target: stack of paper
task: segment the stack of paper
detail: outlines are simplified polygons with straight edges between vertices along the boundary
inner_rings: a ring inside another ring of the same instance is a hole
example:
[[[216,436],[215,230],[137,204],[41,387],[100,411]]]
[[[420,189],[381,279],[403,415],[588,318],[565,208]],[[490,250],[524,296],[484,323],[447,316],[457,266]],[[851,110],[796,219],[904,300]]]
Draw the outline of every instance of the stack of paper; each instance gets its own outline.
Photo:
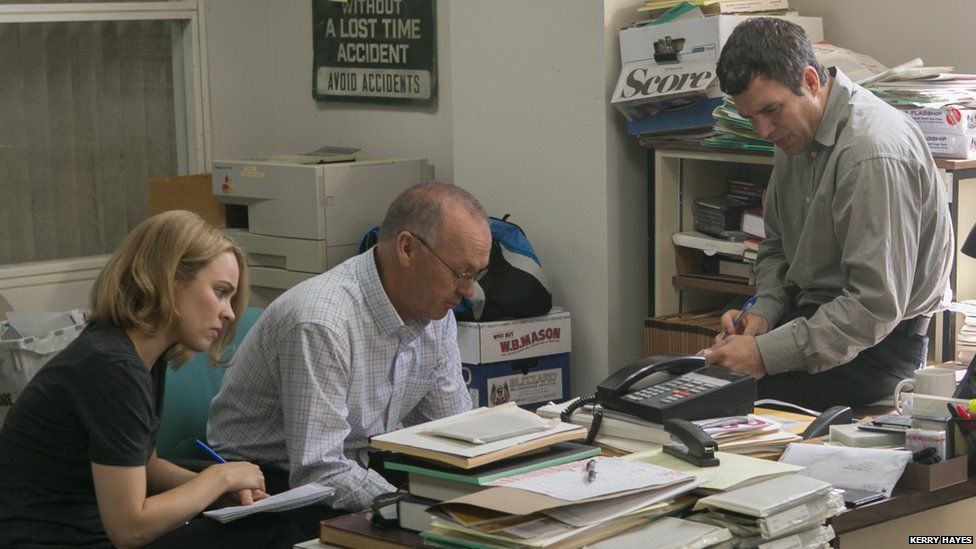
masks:
[[[467,546],[482,544],[510,547],[547,547],[558,543],[560,547],[577,547],[606,538],[690,506],[692,498],[683,495],[697,487],[701,482],[695,476],[643,463],[616,458],[602,457],[548,468],[491,482],[492,488],[444,502],[430,509],[435,516],[433,529],[420,535],[432,541]]]
[[[371,438],[371,447],[430,460],[465,469],[476,467],[550,446],[557,442],[584,439],[587,432],[581,427],[556,421],[547,421],[511,402],[500,406],[480,408],[450,417],[399,430]]]
[[[318,502],[332,495],[336,489],[330,487],[326,487],[313,482],[305,485],[286,491],[256,502],[250,505],[233,506],[204,512],[205,516],[212,518],[222,523],[226,523],[260,512],[277,512],[291,510]]]
[[[829,483],[801,475],[787,475],[720,494],[705,497],[696,502],[693,510],[701,512],[688,516],[690,520],[728,528],[732,534],[732,542],[735,546],[756,547],[768,542],[777,547],[777,541],[792,547],[821,547],[834,537],[833,530],[824,523],[829,518],[841,512],[844,508],[843,498],[833,492]]]
[[[716,493],[735,489],[803,470],[803,466],[795,465],[723,452],[715,452],[720,464],[714,467],[699,468],[675,456],[665,453],[659,449],[624,456],[622,459],[638,461],[664,467],[676,471],[694,474],[702,483],[695,491],[705,493]]]
[[[600,454],[600,448],[575,442],[563,442],[555,444],[546,451],[515,457],[472,469],[465,470],[432,464],[421,460],[411,459],[404,456],[393,460],[388,460],[385,465],[388,470],[396,470],[406,472],[408,476],[408,490],[412,495],[433,500],[431,504],[455,498],[487,488],[491,482],[504,478],[553,466],[593,457]]]

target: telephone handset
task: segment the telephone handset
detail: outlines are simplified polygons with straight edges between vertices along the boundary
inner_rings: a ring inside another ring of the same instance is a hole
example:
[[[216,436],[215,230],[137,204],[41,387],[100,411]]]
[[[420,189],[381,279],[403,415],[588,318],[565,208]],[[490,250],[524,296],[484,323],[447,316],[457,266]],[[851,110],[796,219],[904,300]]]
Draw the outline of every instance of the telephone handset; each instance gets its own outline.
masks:
[[[706,365],[703,357],[676,355],[657,355],[626,366],[617,371],[597,386],[595,400],[605,408],[627,413],[655,423],[662,423],[668,419],[678,418],[692,420],[752,413],[757,394],[755,379],[751,376],[736,373],[722,368]]]

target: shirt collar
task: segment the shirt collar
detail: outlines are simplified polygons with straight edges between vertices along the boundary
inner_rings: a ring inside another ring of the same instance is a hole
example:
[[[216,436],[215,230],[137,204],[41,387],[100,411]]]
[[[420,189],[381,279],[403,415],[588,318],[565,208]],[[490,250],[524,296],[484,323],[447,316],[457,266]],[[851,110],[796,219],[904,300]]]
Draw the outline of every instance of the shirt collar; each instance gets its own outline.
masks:
[[[831,66],[829,73],[833,78],[825,110],[814,138],[815,142],[824,147],[830,147],[835,144],[839,126],[845,121],[846,111],[845,107],[855,91],[853,82],[839,69]]]
[[[417,338],[423,331],[428,322],[412,321],[404,323],[395,309],[380,281],[375,255],[376,251],[375,246],[365,253],[369,256],[358,263],[356,273],[370,314],[377,325],[380,333],[398,338],[405,343]]]

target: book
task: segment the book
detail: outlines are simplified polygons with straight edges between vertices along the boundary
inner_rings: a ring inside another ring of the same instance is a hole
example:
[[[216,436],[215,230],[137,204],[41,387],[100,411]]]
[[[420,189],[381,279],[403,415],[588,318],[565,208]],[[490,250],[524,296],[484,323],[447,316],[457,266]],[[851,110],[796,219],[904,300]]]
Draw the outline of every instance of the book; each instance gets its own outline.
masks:
[[[761,239],[765,238],[765,230],[763,216],[763,210],[760,208],[746,210],[742,215],[742,231],[758,237]]]
[[[731,511],[758,518],[766,518],[827,494],[832,490],[831,484],[822,480],[798,474],[791,474],[777,477],[744,487],[705,497],[697,501],[693,510],[707,509]]]
[[[729,255],[741,257],[745,250],[745,246],[743,242],[722,239],[711,237],[702,233],[693,231],[687,231],[672,234],[672,242],[676,245],[703,250],[706,254],[711,255],[717,253],[723,253]]]
[[[333,494],[336,490],[331,487],[326,487],[316,483],[309,483],[255,502],[249,505],[232,506],[203,512],[203,515],[223,523],[227,523],[260,512],[273,512],[290,510],[318,502]]]
[[[370,511],[362,511],[329,519],[321,522],[320,527],[319,541],[330,546],[339,546],[356,548],[385,549],[393,549],[405,547],[423,547],[424,543],[420,536],[414,532],[398,528],[388,529],[382,529],[373,525],[370,521],[369,516]]]
[[[753,265],[741,261],[719,260],[719,266],[718,273],[722,275],[737,277],[752,281],[754,275]]]
[[[547,451],[517,457],[467,470],[457,470],[407,458],[386,461],[386,469],[408,472],[409,490],[411,494],[440,501],[451,499],[485,488],[492,481],[511,476],[600,455],[600,451],[598,447],[572,442],[563,442],[552,445]]]
[[[587,432],[579,426],[553,421],[548,429],[482,444],[476,444],[435,435],[430,431],[449,425],[455,425],[458,420],[477,418],[476,424],[480,425],[486,417],[497,417],[503,422],[510,414],[520,412],[534,416],[530,411],[519,409],[515,403],[511,402],[500,406],[480,408],[445,418],[372,437],[370,443],[373,448],[395,452],[444,464],[463,469],[469,469],[520,455],[561,442],[583,439]]]
[[[400,528],[407,530],[419,532],[425,531],[431,528],[433,519],[433,515],[426,512],[427,508],[437,503],[437,501],[425,498],[419,497],[413,494],[409,494],[400,498],[397,502],[398,520]]]

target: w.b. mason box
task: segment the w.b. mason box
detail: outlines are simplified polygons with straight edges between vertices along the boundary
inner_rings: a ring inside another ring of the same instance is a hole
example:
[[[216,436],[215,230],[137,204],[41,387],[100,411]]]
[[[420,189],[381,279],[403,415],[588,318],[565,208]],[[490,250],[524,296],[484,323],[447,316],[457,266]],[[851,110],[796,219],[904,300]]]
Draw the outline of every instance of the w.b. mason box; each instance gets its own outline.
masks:
[[[489,322],[458,322],[458,340],[465,383],[469,386],[474,406],[492,406],[512,401],[530,409],[551,401],[561,401],[569,396],[569,353],[571,349],[571,321],[569,312],[554,308],[549,314],[537,317]]]
[[[525,408],[534,409],[551,401],[560,402],[569,397],[569,352],[553,355],[525,358],[502,362],[483,364],[462,364],[462,373],[475,407],[486,406],[490,407],[510,402],[515,402]]]

